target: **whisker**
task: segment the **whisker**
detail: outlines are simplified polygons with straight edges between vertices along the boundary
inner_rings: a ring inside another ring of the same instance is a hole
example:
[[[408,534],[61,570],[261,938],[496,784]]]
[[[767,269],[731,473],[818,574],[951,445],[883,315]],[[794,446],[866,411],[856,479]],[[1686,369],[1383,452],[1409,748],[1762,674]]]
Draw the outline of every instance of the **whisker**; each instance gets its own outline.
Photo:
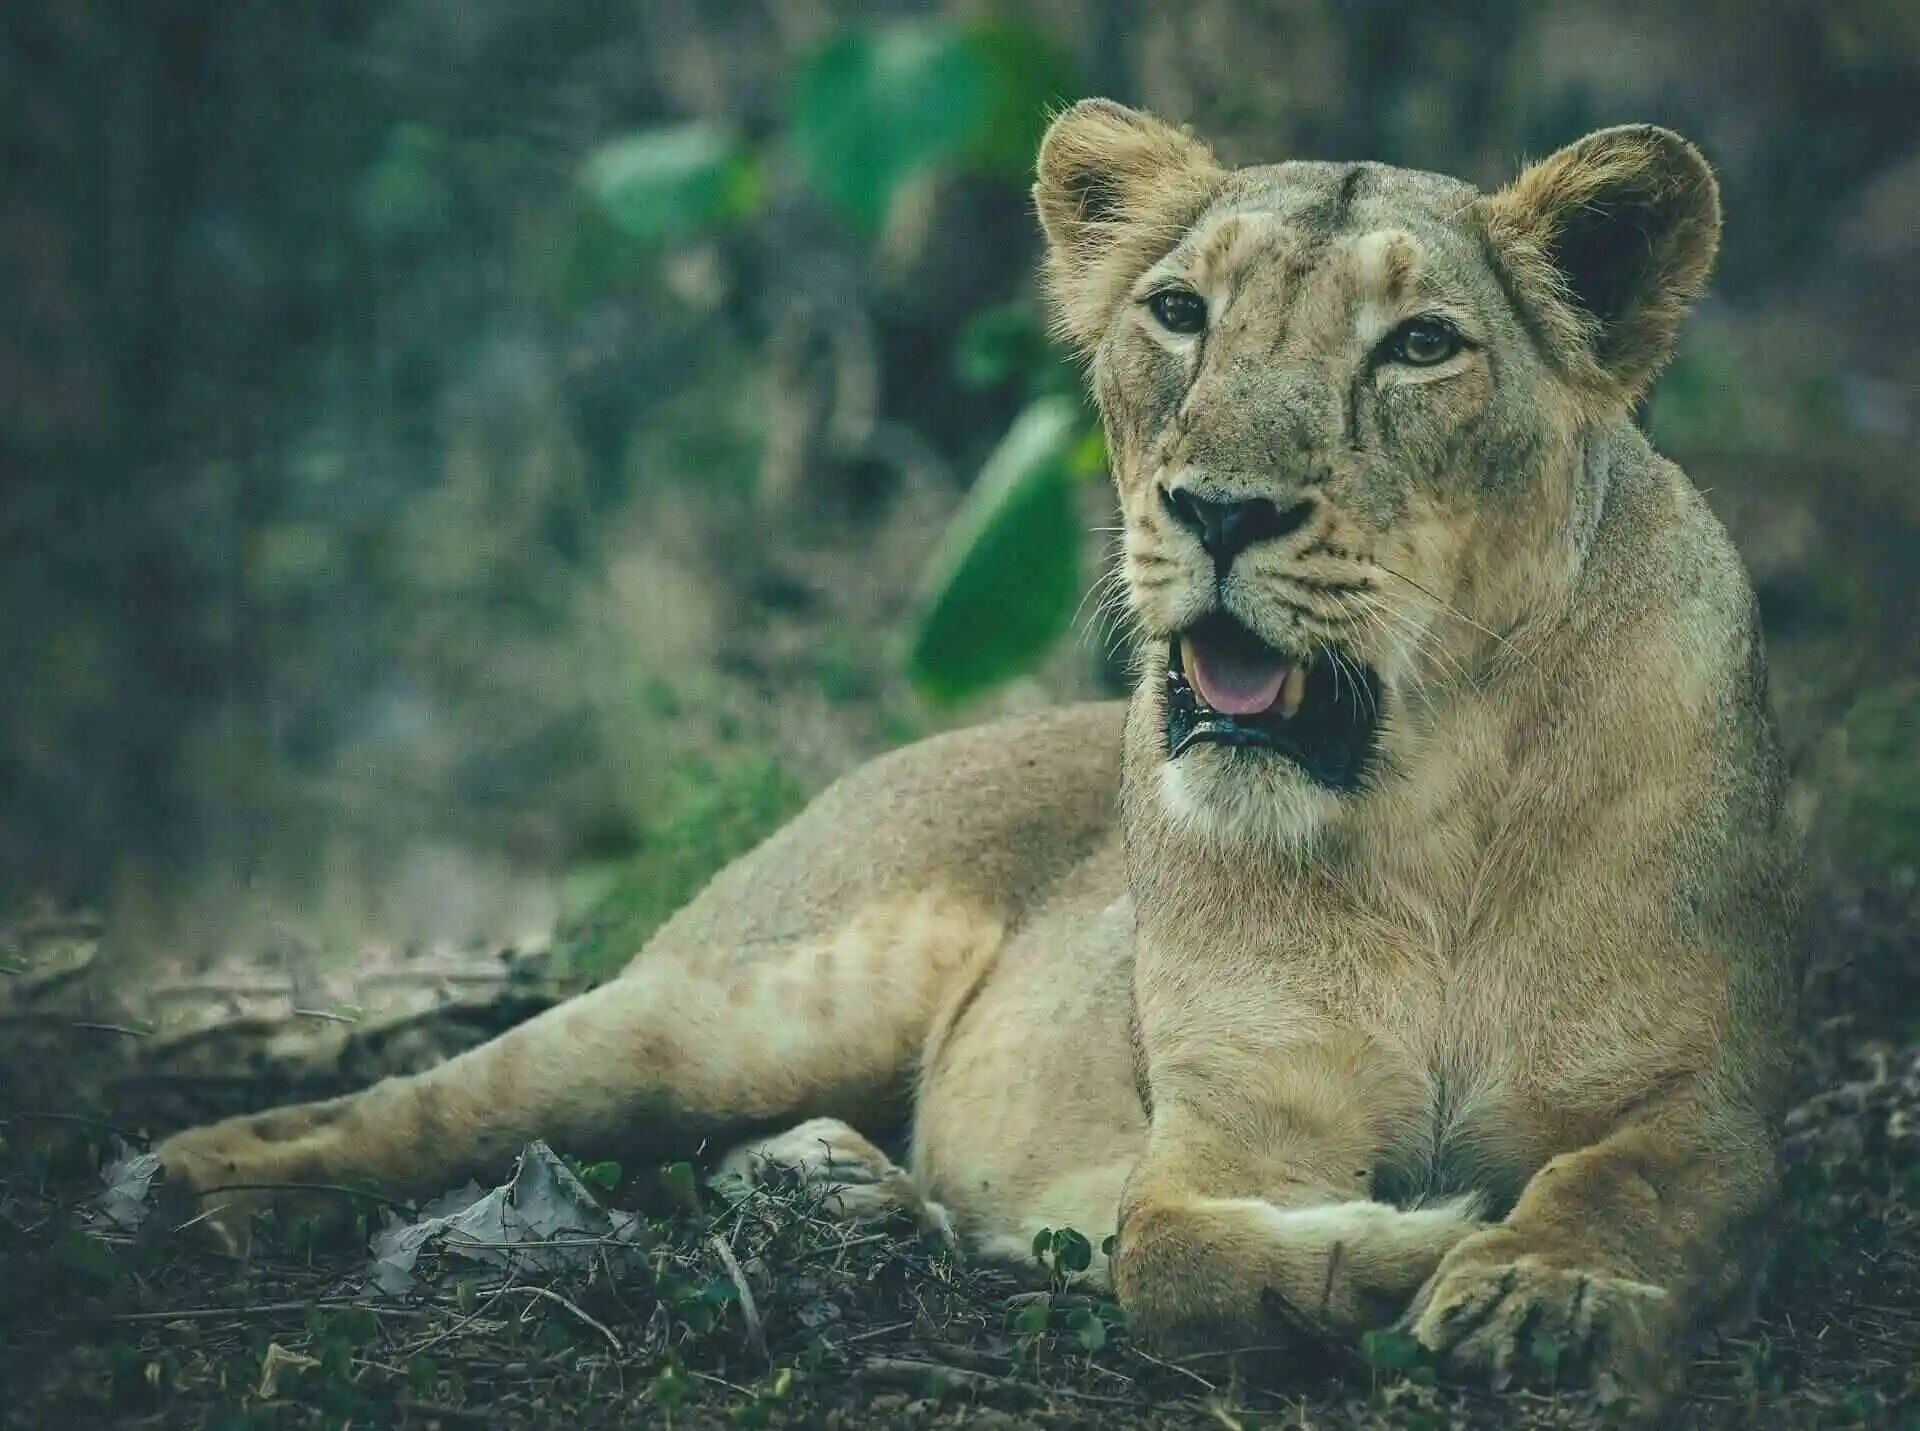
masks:
[[[1440,609],[1499,643],[1533,668],[1537,673],[1544,674],[1530,654],[1515,644],[1510,639],[1475,620],[1414,579],[1406,576],[1376,559],[1375,564],[1383,571],[1421,592]]]
[[[1096,613],[1104,607],[1120,583],[1121,574],[1118,562],[1105,567],[1089,587],[1075,610],[1073,620],[1077,623],[1089,600],[1098,597],[1096,604]]]
[[[1365,613],[1368,620],[1388,638],[1395,633],[1388,627],[1386,618],[1390,616],[1412,631],[1415,653],[1422,652],[1424,633],[1409,621],[1405,614],[1377,602],[1372,609]],[[1424,681],[1415,681],[1410,689],[1425,711],[1431,724],[1437,726],[1441,719],[1439,711]]]
[[[1336,701],[1342,686],[1343,666],[1334,647],[1325,640],[1316,640],[1316,647],[1331,668],[1336,687]]]
[[[1128,599],[1128,589],[1123,571],[1117,563],[1110,566],[1096,578],[1076,610],[1074,620],[1079,627],[1079,640],[1082,647],[1090,648],[1095,639],[1108,647],[1115,643],[1125,625],[1139,620]],[[1089,599],[1095,602],[1091,618],[1084,625],[1079,622]]]
[[[1364,698],[1371,719],[1377,721],[1379,717],[1379,710],[1371,687],[1363,678],[1364,673],[1346,657],[1336,652],[1336,660],[1349,670],[1350,680],[1357,697]]]
[[[1432,660],[1442,668],[1442,675],[1477,689],[1480,685],[1463,663],[1449,652],[1431,628],[1417,621],[1391,603],[1379,598],[1363,598],[1366,607],[1393,621],[1416,656]]]

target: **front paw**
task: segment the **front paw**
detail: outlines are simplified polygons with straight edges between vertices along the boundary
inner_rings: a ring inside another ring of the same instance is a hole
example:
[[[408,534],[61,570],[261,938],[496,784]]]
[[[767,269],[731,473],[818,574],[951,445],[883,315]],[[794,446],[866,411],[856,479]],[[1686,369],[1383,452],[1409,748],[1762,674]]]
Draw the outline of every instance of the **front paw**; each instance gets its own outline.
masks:
[[[1670,1298],[1666,1289],[1582,1264],[1581,1259],[1536,1248],[1509,1228],[1493,1228],[1459,1244],[1417,1296],[1403,1323],[1414,1337],[1456,1374],[1486,1379],[1497,1389],[1519,1381],[1588,1384],[1609,1398],[1627,1394],[1657,1396],[1662,1365],[1671,1358]]]
[[[189,1231],[231,1256],[245,1258],[251,1247],[251,1214],[272,1204],[271,1190],[251,1184],[243,1153],[210,1128],[191,1129],[166,1139],[156,1147],[162,1170],[161,1204],[179,1230]]]

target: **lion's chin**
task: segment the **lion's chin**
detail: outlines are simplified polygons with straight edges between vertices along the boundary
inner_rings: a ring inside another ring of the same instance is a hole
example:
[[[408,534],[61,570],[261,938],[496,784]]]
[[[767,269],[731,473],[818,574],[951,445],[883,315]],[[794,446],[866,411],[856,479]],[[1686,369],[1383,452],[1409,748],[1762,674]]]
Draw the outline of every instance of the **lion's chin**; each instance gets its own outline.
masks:
[[[1226,613],[1212,613],[1169,641],[1165,678],[1165,741],[1167,761],[1176,763],[1204,744],[1230,748],[1250,759],[1282,758],[1314,784],[1332,792],[1353,793],[1363,788],[1378,748],[1381,684],[1373,670],[1362,662],[1337,656],[1297,657],[1272,647]]]

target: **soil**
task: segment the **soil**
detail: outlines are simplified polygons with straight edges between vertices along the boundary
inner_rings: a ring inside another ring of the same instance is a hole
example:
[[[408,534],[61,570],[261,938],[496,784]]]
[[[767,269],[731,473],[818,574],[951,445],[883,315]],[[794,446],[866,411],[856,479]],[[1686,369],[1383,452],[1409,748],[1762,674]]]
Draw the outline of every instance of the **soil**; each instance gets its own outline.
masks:
[[[731,1207],[698,1190],[687,1167],[620,1177],[604,1200],[644,1213],[643,1252],[622,1245],[567,1271],[501,1270],[443,1257],[406,1297],[372,1289],[365,1236],[387,1212],[344,1200],[319,1221],[263,1231],[245,1265],[222,1258],[157,1214],[137,1232],[118,1230],[97,1211],[105,1161],[186,1118],[334,1090],[484,1038],[565,992],[548,964],[470,957],[397,963],[377,977],[409,993],[416,1010],[370,1034],[261,1009],[206,1033],[143,1040],[59,1009],[60,975],[11,967],[55,994],[11,1001],[0,1158],[0,1426],[786,1427],[1586,1427],[1619,1424],[1624,1414],[1537,1371],[1533,1385],[1500,1391],[1440,1384],[1391,1336],[1358,1348],[1312,1341],[1165,1363],[1132,1346],[1114,1308],[1062,1278],[1038,1293],[996,1270],[964,1267],[908,1229],[844,1227],[795,1190]],[[1785,1138],[1790,1202],[1769,1287],[1753,1322],[1700,1348],[1687,1393],[1662,1423],[1685,1428],[1920,1427],[1920,1042],[1913,1041],[1920,976],[1920,891],[1906,887],[1827,895],[1807,988],[1802,1089]],[[37,948],[84,949],[91,928],[82,920]]]

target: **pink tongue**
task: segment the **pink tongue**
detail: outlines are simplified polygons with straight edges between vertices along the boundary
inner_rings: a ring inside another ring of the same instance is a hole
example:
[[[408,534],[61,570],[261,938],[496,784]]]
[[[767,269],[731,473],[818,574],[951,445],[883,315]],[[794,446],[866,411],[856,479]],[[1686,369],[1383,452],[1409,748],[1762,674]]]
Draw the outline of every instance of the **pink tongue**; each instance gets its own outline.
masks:
[[[1195,643],[1188,646],[1189,668],[1193,682],[1206,705],[1222,714],[1238,716],[1258,714],[1270,708],[1278,698],[1288,673],[1288,663],[1258,660],[1218,650],[1209,651]]]

